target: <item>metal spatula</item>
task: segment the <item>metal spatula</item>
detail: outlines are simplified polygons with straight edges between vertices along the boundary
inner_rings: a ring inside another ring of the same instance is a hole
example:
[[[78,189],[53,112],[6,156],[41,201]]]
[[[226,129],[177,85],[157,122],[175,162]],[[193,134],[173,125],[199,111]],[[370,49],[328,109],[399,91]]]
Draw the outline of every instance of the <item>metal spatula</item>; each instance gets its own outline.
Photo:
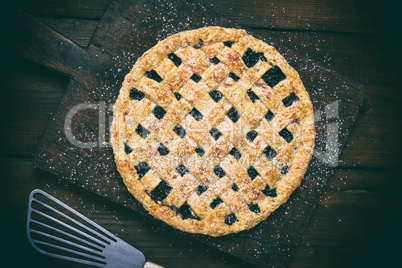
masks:
[[[32,246],[41,253],[50,256],[62,259],[99,267],[118,267],[159,268],[163,267],[150,262],[146,262],[144,255],[138,250],[65,204],[40,189],[36,189],[30,194],[27,221],[27,236]]]

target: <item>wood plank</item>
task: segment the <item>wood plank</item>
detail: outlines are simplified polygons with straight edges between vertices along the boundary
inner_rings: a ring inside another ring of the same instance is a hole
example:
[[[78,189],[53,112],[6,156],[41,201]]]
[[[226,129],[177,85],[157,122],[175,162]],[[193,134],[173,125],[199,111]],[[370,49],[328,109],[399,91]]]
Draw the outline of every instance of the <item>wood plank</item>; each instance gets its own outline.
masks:
[[[385,96],[382,93],[378,94],[378,92],[396,92],[398,87],[385,87],[369,87],[368,97],[365,111],[358,115],[358,119],[352,131],[346,146],[340,157],[341,162],[339,166],[346,167],[384,167],[393,168],[399,165],[402,159],[401,153],[402,147],[402,143],[396,142],[402,139],[402,134],[399,130],[402,123],[400,115],[402,115],[402,107],[399,105],[402,99],[398,93]]]
[[[112,156],[110,148],[98,147],[88,150],[74,146],[62,135],[65,116],[73,106],[82,103],[102,101],[113,102],[117,92],[118,86],[128,65],[125,59],[120,60],[122,54],[132,56],[131,60],[140,55],[139,51],[144,51],[147,47],[138,47],[131,45],[136,43],[150,45],[149,40],[163,37],[172,31],[159,31],[167,27],[175,31],[208,25],[215,25],[218,20],[226,26],[234,25],[220,18],[214,13],[208,13],[199,5],[180,2],[162,6],[155,6],[142,3],[126,1],[112,4],[110,9],[106,11],[96,31],[88,51],[95,48],[110,55],[113,65],[117,59],[121,72],[111,76],[90,68],[98,66],[90,62],[89,66],[84,66],[89,75],[85,76],[86,81],[76,82],[72,80],[57,113],[56,120],[52,121],[35,158],[35,163],[40,167],[68,179],[89,190],[143,213],[143,209],[126,191],[115,171],[114,163],[110,161]],[[313,167],[306,177],[305,183],[286,206],[286,210],[281,210],[270,216],[269,220],[250,230],[237,235],[221,237],[216,239],[193,235],[192,236],[206,243],[256,264],[268,263],[282,265],[290,254],[318,197],[319,190],[330,172],[330,168],[323,166],[318,160],[313,160],[311,166]],[[326,91],[330,86],[351,88],[352,90],[339,93],[339,100],[344,109],[340,110],[340,131],[344,135],[339,139],[342,144],[355,115],[362,101],[362,87],[308,60],[303,60],[270,37],[265,37],[269,43],[278,44],[278,48],[299,71],[301,75],[307,78],[306,85],[311,84],[310,91],[316,109],[323,109],[326,104],[331,103],[338,98],[332,94],[322,94],[319,89]],[[84,114],[85,127],[91,131],[90,136],[96,136],[98,124],[93,115]],[[196,14],[201,17],[190,25],[185,21],[188,14]],[[130,17],[131,10],[145,8],[137,17]],[[152,12],[169,21],[167,24],[152,16]],[[76,135],[87,136],[85,131],[75,131]],[[137,36],[136,29],[143,29],[142,34]],[[274,258],[266,253],[275,250]],[[148,25],[142,23],[152,17]],[[325,84],[322,80],[323,76],[329,80]],[[272,241],[267,244],[263,242],[268,238]],[[102,87],[105,91],[93,90]],[[286,249],[278,252],[277,247]],[[90,90],[82,87],[90,85]],[[65,162],[55,161],[64,158]],[[99,74],[100,80],[93,74]],[[178,29],[173,25],[181,25]],[[286,239],[282,235],[286,231]],[[258,236],[261,232],[265,236]]]
[[[15,73],[9,77],[13,80],[13,87],[7,82],[7,91],[3,98],[6,104],[3,109],[9,111],[2,114],[10,114],[5,121],[5,129],[12,128],[12,137],[6,137],[7,142],[3,153],[14,151],[13,156],[33,156],[41,138],[44,133],[51,118],[51,113],[55,111],[64,93],[65,84],[54,77],[54,72],[42,67],[46,72],[28,75],[29,69],[23,72],[27,72],[26,79],[13,79],[21,76]],[[399,124],[396,115],[401,113],[401,108],[398,104],[401,100],[390,95],[385,97],[380,93],[380,97],[376,92],[385,91],[385,87],[369,87],[368,95],[371,100],[367,111],[363,111],[352,130],[349,140],[340,158],[342,167],[348,167],[352,166],[359,167],[392,167],[398,164],[400,160],[400,145],[394,141],[401,139],[401,133],[394,129]],[[32,65],[32,73],[39,69],[37,65]],[[51,92],[47,93],[40,93],[41,90]],[[389,88],[392,93],[396,88]]]
[[[170,229],[161,224],[107,200],[45,172],[35,169],[32,163],[32,159],[2,158],[0,167],[3,172],[0,187],[8,190],[0,196],[0,201],[3,211],[10,217],[7,222],[3,222],[13,236],[9,241],[8,253],[18,249],[23,250],[25,255],[30,258],[32,264],[40,264],[44,267],[54,267],[59,264],[63,267],[82,267],[42,256],[27,243],[25,235],[20,230],[24,228],[28,196],[31,190],[40,188],[48,192],[144,252],[147,258],[167,267],[186,267],[190,264],[194,267],[242,267],[246,264],[229,255],[220,253],[213,248],[190,239],[177,239]],[[397,249],[387,248],[397,223],[392,218],[393,213],[387,214],[395,208],[397,196],[395,192],[399,184],[394,180],[397,170],[373,169],[336,170],[333,177],[329,181],[313,214],[310,222],[290,263],[290,267],[333,267],[372,264],[376,263],[384,265],[395,259],[391,255]],[[17,258],[12,261],[17,264],[21,261]],[[379,244],[384,250],[378,249]],[[10,253],[3,256],[12,256]],[[391,259],[382,259],[387,256]],[[359,231],[355,232],[358,225]],[[389,206],[394,202],[395,206]]]
[[[2,98],[5,103],[1,109],[2,134],[1,134],[3,143],[2,147],[1,156],[7,156],[31,157],[35,152],[40,141],[52,117],[52,114],[56,109],[63,96],[63,93],[43,92],[44,93],[32,92],[15,91],[10,93],[5,91],[2,95]]]
[[[99,19],[102,15],[109,1],[110,0],[60,0],[56,1],[52,0],[44,0],[40,1],[37,1],[34,3],[30,1],[24,1],[23,6],[18,8],[22,8],[28,12],[37,16],[46,16],[51,15],[51,17],[90,19]]]
[[[347,152],[342,154],[341,161],[341,166],[377,166],[393,166],[401,159],[393,156],[401,149],[399,145],[394,146],[394,141],[400,139],[400,132],[395,131],[388,126],[399,125],[398,119],[392,114],[401,114],[401,107],[398,103],[402,94],[395,94],[400,78],[397,66],[397,59],[391,49],[386,49],[386,45],[382,41],[381,35],[357,35],[326,33],[292,32],[272,31],[271,35],[282,43],[288,48],[314,60],[319,61],[322,65],[368,85],[368,95],[366,111],[360,116],[357,124],[354,129],[346,148]],[[72,37],[79,39],[89,38],[87,32],[74,31]],[[368,62],[364,60],[368,55],[373,55]],[[381,66],[381,75],[378,75],[378,66]],[[56,18],[53,24],[62,24],[63,20],[56,23]],[[264,33],[264,30],[257,30],[258,33]],[[132,61],[126,65],[133,65]],[[381,48],[381,53],[376,52]]]
[[[352,131],[350,142],[342,156],[343,166],[355,165],[359,167],[376,166],[395,166],[399,164],[400,155],[398,147],[400,138],[398,128],[401,122],[396,119],[400,118],[399,95],[400,76],[395,67],[399,55],[388,39],[394,35],[352,35],[336,33],[287,32],[273,31],[273,34],[278,33],[277,38],[292,50],[317,60],[324,66],[368,85],[369,98]],[[378,190],[371,194],[371,186],[363,187],[365,183],[375,182],[375,185],[389,186],[389,189],[400,189],[386,182],[399,177],[397,173],[391,176],[382,174],[383,169],[371,176],[363,172],[364,176],[349,174],[340,180],[340,185],[334,184],[333,189],[340,188],[347,177],[348,185],[352,182],[356,182],[355,189],[345,189],[344,191],[352,190],[353,198],[338,191],[333,192],[334,196],[327,197],[325,192],[323,196],[325,205],[319,203],[313,215],[312,222],[307,228],[304,236],[291,262],[291,267],[338,267],[342,266],[384,264],[377,256],[384,256],[385,261],[396,255],[395,249],[385,247],[391,242],[386,238],[393,237],[396,221],[390,217],[392,211],[385,209],[383,214],[375,214],[384,207],[383,196]],[[32,249],[26,245],[26,239],[22,232],[25,213],[20,213],[19,224],[13,224],[16,229],[15,233],[18,238],[11,245],[11,249],[20,250],[23,244],[28,252]],[[44,80],[37,84],[34,76],[27,82],[24,76],[16,75],[16,82],[27,85],[26,90],[40,90],[48,82]],[[54,263],[48,258],[34,259],[33,263],[45,263],[51,267],[58,265],[64,267],[72,267],[67,264]],[[19,164],[12,166],[6,161],[1,170],[13,169],[23,179],[20,174],[25,172]],[[13,205],[5,212],[13,216],[19,207]],[[66,198],[72,198],[70,189],[63,186]],[[381,24],[380,28],[388,32],[391,27],[383,27],[381,15],[377,20]],[[362,204],[356,205],[355,201],[365,201],[373,207]],[[14,186],[20,184],[22,188],[30,184],[24,180]],[[24,202],[25,195],[20,197],[12,200]],[[206,264],[218,266],[222,263],[212,264],[203,258]],[[351,208],[344,203],[353,199]],[[7,194],[4,204],[10,204]],[[18,189],[11,193],[18,197]],[[24,116],[30,118],[31,114],[24,112]],[[108,225],[110,220],[105,217],[104,222]],[[172,266],[177,267],[177,262],[171,261]],[[53,182],[58,178],[51,177],[49,181]],[[329,205],[328,200],[338,200]],[[43,89],[52,91],[52,86]],[[30,131],[45,131],[33,128]],[[21,142],[30,139],[27,135]],[[8,184],[2,189],[11,189]],[[79,199],[77,207],[83,205]],[[123,235],[129,230],[124,227]],[[163,255],[163,249],[156,253]],[[284,12],[292,12],[291,7]],[[31,127],[32,122],[27,124],[27,128]],[[57,5],[62,2],[51,1]],[[378,244],[384,249],[379,251]],[[88,200],[95,200],[95,195]],[[171,252],[172,257],[178,252]],[[362,179],[355,180],[356,175]],[[343,216],[339,223],[339,215]],[[116,226],[116,234],[120,229]],[[153,242],[147,242],[150,247]],[[44,16],[51,14],[44,12]],[[384,237],[377,237],[384,233]],[[193,260],[187,259],[193,264]],[[87,194],[86,190],[81,192]]]
[[[14,55],[9,55],[3,58],[5,64],[9,67],[1,73],[1,79],[2,101],[0,116],[2,124],[2,128],[1,135],[4,142],[1,153],[2,156],[32,157],[33,156],[42,137],[45,132],[50,121],[65,92],[68,81],[67,76],[38,64],[19,58]]]
[[[40,20],[53,29],[79,45],[83,47],[87,47],[96,28],[99,20],[78,19],[54,18],[44,17],[40,18]]]
[[[198,1],[223,15],[233,19],[246,26],[257,27],[263,27],[285,29],[292,29],[316,31],[334,31],[357,32],[370,32],[377,30],[374,23],[374,19],[376,14],[372,3],[365,1],[347,1],[347,0],[328,2],[329,1],[312,0],[300,2],[296,0],[286,1],[271,1],[259,0],[250,2],[245,10],[242,0],[237,0],[231,1],[229,6],[225,1],[203,0]]]
[[[395,218],[395,212],[398,208],[397,191],[401,185],[400,181],[395,180],[399,173],[398,169],[342,169],[335,172],[334,176],[330,179],[305,231],[289,267],[322,267],[359,266],[357,267],[391,266],[397,257],[397,247],[393,247],[393,238],[398,227]]]
[[[69,84],[65,95],[43,139],[35,156],[35,164],[78,185],[141,213],[145,213],[144,209],[127,192],[115,170],[110,148],[103,146],[87,149],[76,146],[71,141],[71,135],[66,137],[64,131],[66,117],[72,108],[83,103],[113,103],[118,92],[118,86],[121,82],[128,66],[128,58],[120,56],[131,55],[131,62],[143,52],[147,47],[138,47],[131,45],[136,43],[150,45],[149,41],[164,37],[174,31],[216,24],[233,27],[233,24],[213,13],[208,13],[201,5],[186,3],[180,1],[153,5],[148,2],[137,2],[127,1],[112,4],[102,18],[89,47],[84,50],[62,36],[54,33],[49,28],[39,24],[29,16],[20,20],[33,32],[33,38],[25,47],[23,55],[74,76]],[[186,234],[181,235],[192,237],[255,264],[284,265],[298,240],[319,195],[321,189],[332,170],[314,158],[302,186],[293,196],[284,209],[279,210],[266,221],[249,231],[234,235],[214,239],[206,237]],[[262,38],[275,46],[301,74],[312,97],[314,108],[318,110],[324,109],[325,105],[338,100],[342,108],[339,112],[340,143],[343,144],[361,103],[364,92],[363,87],[311,61],[293,53],[269,35]],[[78,123],[71,128],[76,139],[94,142],[100,127],[96,109],[88,109],[75,115]],[[130,16],[131,11],[139,8],[145,9],[135,17]],[[198,15],[199,19],[189,24],[186,17]],[[333,93],[332,88],[347,88],[351,90]],[[137,37],[135,32],[136,28],[143,29]],[[317,137],[323,137],[324,133],[319,132]],[[45,44],[42,40],[52,40]],[[122,71],[116,73],[115,67]],[[103,60],[96,57],[98,54]],[[268,238],[271,242],[265,243]]]
[[[353,35],[346,33],[334,33],[322,32],[270,30],[270,35],[292,51],[318,62],[323,66],[334,70],[338,73],[365,84],[369,84],[384,85],[394,81],[399,81],[400,77],[397,71],[397,65],[400,55],[395,55],[390,37],[380,33],[372,34],[359,34]],[[40,17],[40,19],[47,25],[68,38],[85,47],[91,38],[98,22],[89,20]],[[266,29],[253,29],[255,33],[263,34],[268,30]],[[366,56],[371,54],[370,61],[365,61]],[[381,75],[378,75],[378,67],[381,67]]]
[[[298,31],[275,30],[270,32],[270,35],[291,50],[298,54],[317,62],[326,67],[348,77],[353,80],[368,85],[374,84],[378,86],[383,85],[389,86],[397,83],[401,78],[397,71],[397,67],[401,58],[401,55],[394,53],[397,45],[392,41],[392,37],[384,33],[360,34],[354,34],[338,32],[320,32]],[[267,31],[267,29],[255,29],[258,33]],[[368,56],[370,60],[366,60]]]
[[[244,5],[242,0],[232,0],[229,5],[225,0],[199,0],[200,3],[224,16],[228,17],[243,25],[251,27],[260,27],[282,29],[292,29],[315,31],[371,32],[381,32],[382,28],[391,24],[389,13],[396,15],[391,8],[386,8],[392,4],[380,5],[373,1],[354,0],[352,1],[346,0],[327,2],[329,1],[311,0],[301,2],[296,0],[286,1],[269,1],[261,0],[251,1],[247,3],[247,9],[244,9]],[[100,18],[108,1],[106,0],[87,0],[83,1],[79,0],[53,1],[45,0],[34,5],[30,3],[26,4],[25,9],[37,16],[43,16],[51,13],[53,17],[86,18],[96,19]]]
[[[30,192],[37,188],[42,189],[94,221],[143,252],[147,259],[168,267],[218,267],[254,267],[228,254],[223,254],[218,250],[208,246],[188,237],[184,239],[165,225],[150,218],[136,213],[124,207],[58,178],[47,172],[42,172],[35,168],[30,158],[2,158],[0,162],[1,177],[0,184],[1,189],[7,189],[0,197],[0,205],[3,215],[7,215],[7,220],[2,222],[0,226],[6,229],[3,238],[7,243],[7,247],[3,251],[3,261],[13,261],[13,266],[20,267],[26,265],[26,260],[29,259],[29,263],[34,266],[39,265],[43,267],[88,267],[73,263],[50,258],[42,255],[35,251],[29,244],[23,231],[25,227],[28,199]],[[24,252],[24,258],[16,258],[16,252]]]
[[[44,66],[22,58],[10,53],[4,57],[4,64],[8,67],[1,72],[1,86],[2,90],[11,93],[15,91],[37,93],[42,93],[46,92],[53,93],[64,93],[67,85],[69,81],[69,77],[66,75]]]

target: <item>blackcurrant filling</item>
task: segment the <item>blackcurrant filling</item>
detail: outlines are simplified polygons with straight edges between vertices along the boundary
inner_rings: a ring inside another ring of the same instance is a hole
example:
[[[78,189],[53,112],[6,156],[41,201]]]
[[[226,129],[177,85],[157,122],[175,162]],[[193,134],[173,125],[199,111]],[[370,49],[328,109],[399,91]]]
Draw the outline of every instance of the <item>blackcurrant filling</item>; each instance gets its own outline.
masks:
[[[289,166],[286,165],[284,166],[280,169],[281,174],[284,175],[288,173],[290,169]]]
[[[171,192],[172,188],[167,182],[163,181],[162,181],[150,192],[150,196],[155,202],[164,200],[168,195]]]
[[[213,92],[212,90],[209,94],[212,99],[216,102],[219,102],[222,98],[223,96],[219,91],[215,90]]]
[[[237,110],[233,107],[227,112],[227,116],[235,123],[238,121],[241,116]]]
[[[224,224],[230,225],[234,224],[237,220],[237,218],[235,214],[233,213],[230,214],[226,217],[224,221],[226,223]]]
[[[139,100],[137,101],[142,100],[145,96],[145,94],[137,89],[138,88],[132,88],[130,91],[129,95],[131,100]]]
[[[205,151],[199,146],[198,145],[195,149],[195,152],[201,157],[204,155]]]
[[[241,154],[234,146],[229,153],[231,155],[237,160],[239,160],[241,158]]]
[[[263,79],[266,84],[272,88],[274,87],[280,82],[286,78],[285,74],[282,71],[278,66],[274,66],[271,68],[266,72],[264,74],[261,78]]]
[[[268,186],[270,185],[266,185],[265,190],[264,188],[261,192],[265,195],[269,197],[277,197],[277,195],[276,188],[272,189]]]
[[[151,169],[147,163],[145,162],[140,162],[140,163],[134,166],[140,179]]]
[[[180,165],[176,167],[177,172],[183,177],[185,174],[189,173],[188,169],[182,164],[180,164]]]
[[[285,128],[283,129],[279,132],[279,134],[280,136],[285,139],[287,143],[289,143],[293,140],[293,136],[291,132],[286,128]]]
[[[292,105],[295,101],[299,100],[299,99],[295,93],[293,93],[289,94],[286,98],[285,97],[282,101],[285,107],[288,107]]]
[[[189,78],[192,80],[197,83],[202,79],[200,76],[195,73]]]
[[[210,207],[213,209],[223,202],[218,196],[217,198],[216,198],[210,203]]]
[[[184,203],[181,207],[176,210],[176,213],[181,216],[183,220],[186,219],[190,219],[201,220],[201,218],[197,216],[193,212],[191,208],[188,204],[189,203]]]
[[[150,70],[152,71],[148,71],[144,74],[149,78],[152,79],[159,83],[163,80],[155,70]]]
[[[220,178],[221,178],[226,175],[226,174],[223,169],[219,166],[219,164],[215,166],[213,170],[216,175]]]
[[[203,118],[202,114],[195,108],[193,108],[190,112],[189,114],[196,120],[199,121]]]
[[[252,130],[246,134],[246,139],[251,142],[253,142],[256,137],[258,136],[258,132],[254,130]]]
[[[199,43],[198,43],[192,47],[196,48],[194,49],[200,49],[203,45],[203,40],[201,39],[199,39]]]
[[[182,126],[178,125],[172,130],[181,138],[182,138],[186,135],[186,131],[185,130]]]
[[[265,57],[263,52],[256,52],[250,48],[248,48],[242,58],[244,63],[249,68],[253,67],[259,60],[261,60],[265,62],[267,61]]]
[[[216,57],[212,58],[208,58],[210,62],[214,64],[215,65],[216,65],[221,61]]]
[[[199,195],[200,195],[208,189],[208,187],[206,185],[202,184],[200,184],[197,188],[195,192]]]
[[[240,78],[236,75],[234,73],[230,72],[228,76],[234,80],[235,82],[239,81]]]
[[[260,209],[258,205],[258,204],[253,203],[249,203],[248,206],[250,210],[251,211],[255,213],[260,213]]]
[[[247,171],[247,175],[248,174],[251,180],[254,180],[259,174],[257,170],[252,166],[251,165]]]
[[[166,112],[161,106],[157,105],[152,111],[152,112],[155,116],[157,118],[160,120],[163,118],[166,113]]]
[[[181,65],[182,61],[176,54],[172,53],[170,53],[167,57],[174,63],[176,67],[179,67]]]
[[[169,154],[169,149],[165,147],[161,142],[159,146],[157,149],[160,154],[160,155],[164,156],[168,154]]]
[[[277,153],[273,148],[268,145],[263,151],[264,152],[262,152],[265,157],[270,161],[274,160],[273,159],[277,154]]]
[[[212,137],[216,140],[218,140],[221,135],[222,135],[220,131],[219,133],[219,130],[215,128],[212,128],[209,132]]]
[[[250,89],[246,92],[250,99],[253,103],[260,98]]]
[[[144,139],[151,133],[146,129],[145,129],[140,123],[135,130],[137,133],[138,134]]]
[[[124,149],[126,154],[130,154],[132,151],[132,150],[125,142],[124,145]]]
[[[266,116],[264,116],[267,121],[269,122],[276,116],[271,112],[273,111],[268,110],[268,112],[264,115]]]

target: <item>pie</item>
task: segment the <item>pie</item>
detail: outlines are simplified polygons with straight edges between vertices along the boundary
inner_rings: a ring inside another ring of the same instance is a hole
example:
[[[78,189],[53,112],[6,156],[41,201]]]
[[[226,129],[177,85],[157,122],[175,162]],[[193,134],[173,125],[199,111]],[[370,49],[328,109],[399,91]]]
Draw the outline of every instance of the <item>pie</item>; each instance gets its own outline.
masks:
[[[161,41],[142,55],[125,78],[115,105],[111,133],[111,142],[118,171],[129,191],[151,215],[182,231],[217,236],[235,233],[251,228],[264,220],[281,205],[286,202],[292,193],[300,184],[313,154],[315,134],[312,103],[298,74],[275,48],[248,34],[245,30],[216,27],[206,27],[177,33]]]

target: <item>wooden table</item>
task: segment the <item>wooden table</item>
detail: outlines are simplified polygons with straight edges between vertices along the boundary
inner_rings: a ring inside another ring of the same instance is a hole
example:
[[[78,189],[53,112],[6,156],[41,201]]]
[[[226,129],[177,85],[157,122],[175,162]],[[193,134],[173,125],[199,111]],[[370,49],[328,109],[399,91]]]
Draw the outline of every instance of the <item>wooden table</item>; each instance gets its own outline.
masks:
[[[233,20],[258,32],[269,31],[288,48],[362,84],[367,87],[367,97],[358,116],[334,174],[329,180],[289,264],[290,267],[331,267],[384,265],[394,259],[398,249],[391,244],[397,237],[398,214],[397,197],[401,176],[399,169],[401,157],[401,125],[402,105],[399,42],[395,42],[397,16],[395,7],[360,0],[322,1],[315,0],[293,1],[197,0],[202,4]],[[81,267],[66,262],[45,257],[35,252],[26,239],[25,229],[28,195],[36,187],[55,195],[66,203],[140,249],[148,259],[167,267],[240,267],[250,265],[195,240],[176,239],[175,235],[161,223],[135,214],[128,210],[52,175],[34,168],[32,158],[51,118],[64,93],[69,77],[18,57],[4,50],[2,61],[3,68],[0,75],[2,138],[0,185],[2,190],[1,198],[3,243],[6,247],[2,254],[4,262],[9,259],[16,268],[28,262],[46,267]],[[55,30],[82,46],[87,45],[107,4],[108,0],[67,0],[63,1],[25,1],[17,7],[33,15]],[[2,20],[13,22],[16,6],[5,5]],[[5,39],[17,34],[9,23],[4,29]]]

